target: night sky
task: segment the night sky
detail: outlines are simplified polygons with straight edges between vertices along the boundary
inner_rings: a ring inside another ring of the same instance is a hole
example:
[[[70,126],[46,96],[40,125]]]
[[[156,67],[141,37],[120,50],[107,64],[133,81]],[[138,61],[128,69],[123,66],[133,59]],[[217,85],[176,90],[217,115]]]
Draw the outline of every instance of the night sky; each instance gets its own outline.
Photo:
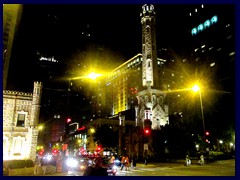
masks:
[[[9,81],[8,89],[13,89],[25,91],[29,87],[30,92],[34,79],[28,75],[34,72],[33,65],[37,55],[49,56],[53,56],[58,60],[66,64],[70,63],[72,59],[76,57],[78,53],[83,51],[82,48],[87,41],[83,41],[82,32],[86,32],[86,26],[90,30],[91,36],[91,42],[97,46],[102,47],[112,55],[110,63],[106,62],[109,67],[113,69],[142,51],[141,36],[141,22],[140,13],[142,10],[142,4],[130,4],[126,5],[122,4],[94,4],[90,5],[78,4],[55,4],[51,5],[39,4],[29,4],[24,6],[22,19],[14,42],[12,59],[11,60],[8,83]],[[188,28],[189,26],[189,12],[194,10],[197,5],[179,4],[155,4],[156,20],[157,49],[166,48],[174,50],[176,53],[180,53],[189,34]]]

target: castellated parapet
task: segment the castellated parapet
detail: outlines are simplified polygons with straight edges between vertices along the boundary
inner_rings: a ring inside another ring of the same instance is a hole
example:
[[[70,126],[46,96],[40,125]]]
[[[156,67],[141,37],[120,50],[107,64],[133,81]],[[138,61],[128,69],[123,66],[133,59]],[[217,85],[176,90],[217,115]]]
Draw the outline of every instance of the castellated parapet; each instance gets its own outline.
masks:
[[[42,82],[34,82],[33,93],[22,92],[16,91],[3,90],[3,155],[4,159],[30,159],[34,160],[36,156],[36,151],[38,132],[38,123],[40,111],[40,107],[42,92]]]

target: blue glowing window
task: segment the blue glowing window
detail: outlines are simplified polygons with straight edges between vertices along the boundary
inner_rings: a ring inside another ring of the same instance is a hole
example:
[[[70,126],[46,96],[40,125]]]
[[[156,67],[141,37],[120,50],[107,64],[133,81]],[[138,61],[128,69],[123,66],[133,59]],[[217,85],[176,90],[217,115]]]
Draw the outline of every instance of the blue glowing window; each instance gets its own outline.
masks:
[[[193,28],[191,32],[193,34],[191,35],[196,35],[197,33],[197,28]]]
[[[218,21],[218,17],[217,16],[213,16],[211,19],[211,23],[213,24],[217,22]]]
[[[203,29],[203,24],[200,24],[198,27],[198,31],[202,31]]]
[[[204,23],[204,27],[206,28],[210,26],[210,20],[206,20]]]

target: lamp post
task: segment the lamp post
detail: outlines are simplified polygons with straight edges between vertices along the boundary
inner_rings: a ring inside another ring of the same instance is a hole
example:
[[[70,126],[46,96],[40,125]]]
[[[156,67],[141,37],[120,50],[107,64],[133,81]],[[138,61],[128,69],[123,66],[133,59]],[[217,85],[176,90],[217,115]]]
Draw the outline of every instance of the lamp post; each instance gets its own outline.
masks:
[[[201,114],[203,126],[203,135],[205,135],[205,128],[204,115],[203,108],[202,99],[202,95],[200,87],[198,85],[194,85],[192,88],[193,91],[195,92],[199,92],[200,103],[201,109]]]

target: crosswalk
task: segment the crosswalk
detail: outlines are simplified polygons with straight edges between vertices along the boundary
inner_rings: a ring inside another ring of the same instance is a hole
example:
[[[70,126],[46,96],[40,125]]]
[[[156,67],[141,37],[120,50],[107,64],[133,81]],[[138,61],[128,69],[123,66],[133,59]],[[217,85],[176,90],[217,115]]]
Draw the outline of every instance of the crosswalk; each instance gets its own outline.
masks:
[[[122,170],[119,169],[117,173],[117,176],[121,176],[132,175],[140,173],[149,172],[154,172],[157,170],[153,169],[146,168],[142,168],[140,169],[130,169],[130,171]]]

